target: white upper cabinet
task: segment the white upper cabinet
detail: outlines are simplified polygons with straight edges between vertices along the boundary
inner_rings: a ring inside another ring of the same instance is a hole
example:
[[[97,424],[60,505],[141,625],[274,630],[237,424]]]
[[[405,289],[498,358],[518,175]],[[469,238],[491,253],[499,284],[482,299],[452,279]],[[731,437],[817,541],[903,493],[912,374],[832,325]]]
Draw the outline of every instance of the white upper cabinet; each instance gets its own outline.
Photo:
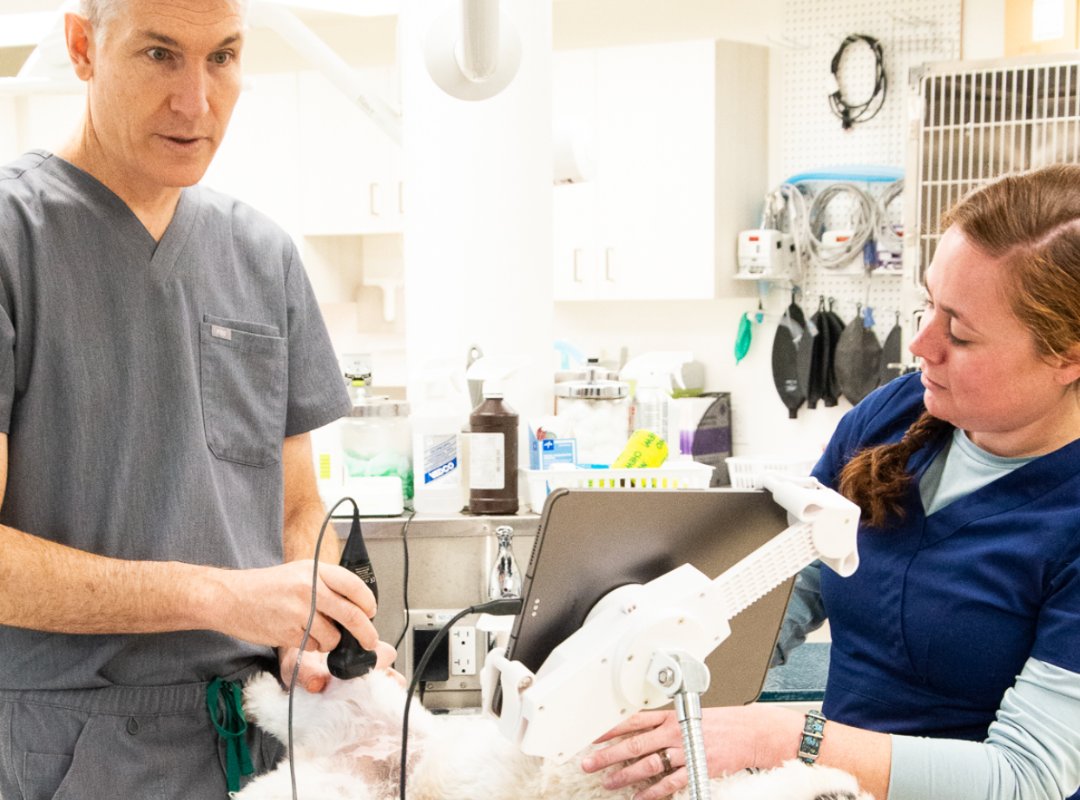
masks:
[[[225,137],[203,180],[205,184],[248,203],[270,217],[293,234],[298,233],[301,205],[299,197],[300,167],[297,78],[296,73],[260,75],[252,79],[250,87],[242,92],[235,108]]]
[[[375,233],[400,233],[403,229],[400,148],[320,72],[306,72],[257,75],[237,103],[225,140],[206,177],[204,182],[246,201],[268,214],[295,235],[353,235]],[[357,70],[372,91],[391,104],[397,104],[397,71],[390,65]]]
[[[554,294],[556,300],[596,299],[614,288],[599,272],[596,249],[597,203],[598,186],[595,179],[587,182],[554,186],[553,218]],[[555,52],[553,59],[553,114],[555,118],[573,118],[587,120],[592,131],[596,131],[597,49]]]
[[[703,299],[715,297],[716,95],[716,42],[708,40],[555,52],[553,67],[553,117],[581,117],[590,120],[595,134],[596,176],[591,182],[553,187],[555,299]]]
[[[388,233],[403,231],[403,190],[400,166],[400,149],[362,110],[349,100],[319,72],[304,72],[299,74],[299,99],[301,182],[304,234],[311,235]],[[396,69],[388,66],[362,68],[358,72],[372,91],[391,104],[396,104]]]

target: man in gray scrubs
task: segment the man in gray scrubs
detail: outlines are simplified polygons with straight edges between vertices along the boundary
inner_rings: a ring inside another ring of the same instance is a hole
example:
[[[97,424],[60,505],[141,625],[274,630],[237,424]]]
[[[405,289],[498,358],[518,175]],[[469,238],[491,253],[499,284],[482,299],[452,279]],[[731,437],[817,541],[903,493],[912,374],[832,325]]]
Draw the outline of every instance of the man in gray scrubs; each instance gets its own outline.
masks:
[[[240,90],[240,56],[244,33],[244,0],[85,0],[79,13],[66,16],[66,39],[75,72],[88,86],[86,116],[60,153],[32,152],[0,170],[0,795],[6,800],[49,798],[223,798],[247,769],[269,769],[281,749],[244,726],[233,701],[235,685],[267,662],[289,677],[310,611],[312,559],[323,511],[316,489],[308,432],[342,415],[350,407],[327,334],[295,247],[279,228],[251,208],[198,185],[221,140]],[[355,575],[337,566],[337,542],[326,541],[309,648],[325,653],[337,642],[336,619],[370,649],[377,646],[372,595]],[[301,660],[300,687],[319,692],[328,678],[324,655],[309,653]],[[379,646],[383,666],[393,659],[392,648]]]

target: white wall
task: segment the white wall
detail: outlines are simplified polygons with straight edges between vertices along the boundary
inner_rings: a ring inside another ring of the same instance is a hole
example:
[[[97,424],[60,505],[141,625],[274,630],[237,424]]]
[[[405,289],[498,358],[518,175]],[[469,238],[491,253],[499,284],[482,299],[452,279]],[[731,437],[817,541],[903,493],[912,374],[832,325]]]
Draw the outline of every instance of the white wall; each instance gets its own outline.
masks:
[[[837,409],[801,410],[798,420],[791,420],[773,387],[771,372],[771,343],[782,308],[773,308],[775,297],[770,299],[764,324],[753,324],[753,337],[749,355],[736,365],[734,351],[737,326],[743,312],[749,312],[752,319],[757,309],[757,297],[719,299],[708,301],[623,301],[555,304],[555,335],[574,343],[588,355],[618,361],[622,346],[627,348],[631,357],[652,350],[691,350],[705,366],[707,390],[732,392],[734,452],[744,455],[770,454],[817,455],[827,440],[843,410],[851,407],[844,400]]]
[[[413,0],[402,6],[399,20],[402,85],[403,147],[408,204],[405,216],[406,343],[410,370],[416,370],[428,356],[454,357],[464,364],[470,345],[478,344],[487,356],[524,356],[532,367],[515,381],[520,393],[507,397],[524,420],[546,412],[553,392],[547,368],[552,343],[552,247],[551,6],[534,0],[503,0],[501,7],[517,26],[523,44],[520,67],[508,87],[490,99],[467,101],[451,97],[434,83],[425,66],[422,45],[446,2]]]
[[[772,335],[784,303],[775,293],[767,298],[765,323],[754,326],[753,344],[748,358],[736,367],[733,354],[735,330],[743,311],[754,315],[758,301],[752,286],[735,288],[734,295],[710,301],[555,303],[552,313],[554,337],[568,339],[591,354],[617,359],[623,346],[633,355],[652,349],[691,349],[706,366],[707,389],[733,391],[736,452],[751,453],[819,449],[847,404],[833,410],[802,411],[798,420],[790,421],[772,386],[769,361]],[[549,34],[556,49],[710,37],[768,44],[782,39],[784,0],[756,4],[722,0],[556,0]],[[0,97],[0,155],[5,161],[29,147],[56,147],[69,132],[82,106],[78,96],[25,98]],[[992,58],[1002,55],[1004,36],[1004,0],[964,0],[962,53],[965,58]],[[397,23],[384,19],[364,22],[363,47],[358,47],[356,37],[339,36],[334,46],[354,63],[386,63],[393,60]],[[252,40],[248,64],[253,71],[300,70],[307,66],[269,33]],[[775,118],[780,116],[782,48],[775,46],[770,68],[771,108]],[[548,276],[549,265],[538,259],[515,265],[520,280],[542,283]],[[781,177],[779,124],[770,125],[769,175],[773,183]],[[336,36],[332,25],[319,32],[330,39]],[[233,136],[226,146],[241,146],[241,136]],[[477,314],[473,307],[449,313]]]
[[[556,0],[553,5],[554,15],[553,45],[557,50],[708,38],[764,44],[780,40],[783,30],[784,0],[759,0],[755,2],[740,0]]]
[[[753,319],[758,305],[755,286],[736,287],[729,296],[710,301],[670,301],[646,303],[555,303],[555,336],[571,341],[590,354],[617,361],[624,346],[632,357],[648,350],[691,350],[706,367],[706,390],[732,392],[735,453],[745,455],[818,452],[850,404],[843,398],[835,409],[801,409],[797,419],[791,421],[773,386],[771,374],[771,344],[779,318],[789,298],[774,290],[765,300],[764,323],[753,325],[753,339],[749,356],[736,366],[734,355],[734,340],[740,316],[747,311]],[[1004,0],[964,0],[961,50],[964,58],[998,58],[1004,53]],[[781,71],[784,58],[784,48],[775,45],[770,66],[770,135],[769,165],[770,185],[775,185],[787,175],[782,165],[783,78]],[[733,26],[750,39],[779,42],[783,32],[767,26],[783,18],[783,2],[773,7],[772,23],[766,23],[760,14],[758,30],[749,33],[742,21]],[[678,34],[672,24],[659,26],[658,39]],[[556,46],[565,41],[581,42],[584,36],[560,36],[557,29]],[[624,37],[638,37],[641,22],[624,25],[631,30]],[[902,82],[892,91],[905,92]],[[788,0],[807,3],[813,0]]]
[[[0,163],[7,163],[19,154],[17,131],[18,119],[16,101],[14,97],[8,97],[0,96]]]
[[[1006,0],[964,0],[963,7],[962,47],[961,58],[965,60],[975,60],[999,58],[1004,56],[1005,36],[1005,12]]]
[[[65,94],[0,96],[0,148],[7,148],[3,154],[9,158],[33,148],[55,151],[63,145],[74,130],[85,107],[85,93]]]

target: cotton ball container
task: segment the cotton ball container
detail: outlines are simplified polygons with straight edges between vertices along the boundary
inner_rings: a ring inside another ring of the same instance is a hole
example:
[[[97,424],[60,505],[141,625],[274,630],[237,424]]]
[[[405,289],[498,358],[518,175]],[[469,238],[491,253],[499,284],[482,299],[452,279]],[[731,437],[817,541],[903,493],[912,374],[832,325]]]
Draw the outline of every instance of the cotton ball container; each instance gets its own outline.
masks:
[[[556,384],[555,388],[557,407],[556,415],[565,426],[567,436],[576,439],[578,464],[610,465],[621,452],[629,435],[629,384],[621,381],[591,380],[573,381]]]

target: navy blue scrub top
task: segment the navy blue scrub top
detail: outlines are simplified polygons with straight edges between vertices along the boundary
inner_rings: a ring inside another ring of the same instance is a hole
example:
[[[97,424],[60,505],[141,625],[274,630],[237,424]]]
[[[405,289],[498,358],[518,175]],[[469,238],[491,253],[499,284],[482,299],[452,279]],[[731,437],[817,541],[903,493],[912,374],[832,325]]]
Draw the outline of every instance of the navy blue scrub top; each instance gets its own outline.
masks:
[[[861,525],[858,537],[861,564],[854,575],[846,579],[823,567],[821,586],[833,642],[824,709],[825,716],[846,724],[881,732],[982,741],[1004,697],[1029,657],[1080,673],[1080,440],[1029,463],[927,517],[923,511],[917,481],[945,442],[914,453],[907,468],[914,477],[905,502],[905,521],[900,527],[881,531]],[[897,379],[873,393],[844,417],[813,475],[835,489],[840,469],[860,448],[899,440],[924,409],[918,373]]]

